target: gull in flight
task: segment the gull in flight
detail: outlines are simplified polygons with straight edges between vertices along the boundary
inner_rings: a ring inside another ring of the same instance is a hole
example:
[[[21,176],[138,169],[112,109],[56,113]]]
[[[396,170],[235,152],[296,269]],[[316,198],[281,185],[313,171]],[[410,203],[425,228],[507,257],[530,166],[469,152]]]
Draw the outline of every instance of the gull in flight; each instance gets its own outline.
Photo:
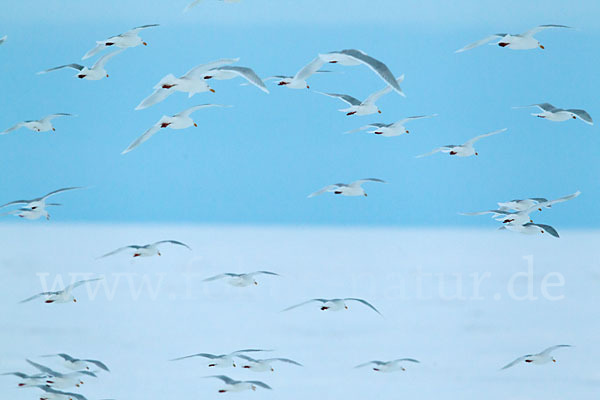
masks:
[[[169,74],[162,78],[153,88],[155,91],[141,102],[134,110],[144,109],[163,101],[172,94],[177,91],[187,93],[190,98],[195,94],[210,91],[214,93],[216,91],[210,87],[203,78],[205,73],[210,70],[216,68],[233,63],[237,62],[239,58],[233,59],[222,59],[214,61],[194,67],[181,77],[177,78],[173,74]]]
[[[549,201],[545,198],[528,198],[526,199],[516,199],[504,202],[498,202],[499,210],[506,211],[512,210],[517,211],[524,211],[540,203],[545,203]],[[540,207],[537,207],[539,211],[542,211],[541,205]],[[545,207],[552,207],[549,205]]]
[[[0,216],[12,215],[29,220],[36,220],[42,217],[46,217],[46,220],[50,220],[50,215],[45,207],[48,206],[61,206],[61,204],[55,203],[49,203],[42,206],[36,207],[35,209],[27,208],[21,208],[4,213],[0,214]]]
[[[584,122],[590,125],[593,125],[592,117],[585,110],[579,109],[567,109],[557,108],[549,103],[540,103],[524,106],[512,107],[516,109],[522,108],[537,107],[543,112],[539,113],[532,113],[531,115],[551,121],[556,122],[562,122],[567,120],[580,118]]]
[[[21,378],[21,382],[17,385],[20,387],[32,387],[40,385],[46,385],[45,381],[48,376],[47,374],[40,374],[30,375],[25,373],[19,372],[9,372],[0,374],[0,376],[14,375]]]
[[[38,385],[37,387],[46,393],[40,396],[40,400],[87,400],[86,397],[80,394],[68,392],[65,392],[53,389],[52,387],[48,387],[43,385]]]
[[[234,392],[239,392],[249,390],[255,391],[258,387],[271,390],[272,388],[263,382],[259,381],[241,381],[235,380],[227,376],[221,375],[216,375],[212,376],[208,376],[205,378],[215,378],[219,379],[225,383],[224,387],[218,391],[219,393]]]
[[[231,285],[237,287],[245,287],[253,285],[258,285],[258,282],[254,278],[254,276],[259,275],[264,275],[281,276],[278,274],[273,272],[267,271],[254,271],[256,272],[238,274],[234,273],[225,273],[214,276],[203,280],[206,281],[212,281],[220,279],[226,279],[226,282]]]
[[[555,228],[549,225],[542,224],[538,224],[531,222],[523,224],[515,223],[507,223],[499,228],[501,230],[509,230],[515,232],[527,234],[548,233],[552,236],[558,238],[560,237],[558,233]]]
[[[185,247],[190,250],[192,249],[184,243],[174,240],[162,240],[154,243],[143,245],[130,245],[116,249],[99,257],[99,258],[103,258],[125,251],[132,253],[134,258],[137,257],[148,257],[156,255],[161,256],[161,253],[158,247],[159,245],[168,243]]]
[[[378,108],[375,103],[378,99],[393,90],[391,86],[387,86],[387,87],[372,94],[363,101],[361,101],[351,96],[344,94],[317,92],[326,96],[338,98],[351,106],[338,111],[346,113],[347,116],[353,115],[362,116],[381,112]],[[397,79],[398,84],[402,82],[404,78],[404,74]],[[401,90],[399,93],[405,96]]]
[[[203,104],[201,105],[193,106],[173,116],[164,116],[155,124],[127,147],[121,154],[125,154],[131,151],[149,139],[161,129],[166,128],[174,129],[178,130],[185,129],[192,126],[198,126],[190,116],[194,112],[202,108],[215,107],[231,107],[217,104]]]
[[[440,152],[447,153],[450,155],[455,155],[459,157],[466,157],[474,155],[478,155],[473,146],[477,141],[483,138],[498,134],[507,130],[506,128],[499,130],[477,136],[469,140],[461,145],[448,145],[440,147],[428,153],[417,156],[419,158],[431,155]]]
[[[138,35],[141,30],[159,26],[158,24],[148,24],[150,25],[145,25],[134,28],[128,31],[101,41],[96,41],[96,46],[85,54],[81,59],[84,60],[92,57],[106,48],[113,46],[123,49],[135,47],[142,45],[147,46],[147,42],[143,41]]]
[[[494,34],[480,40],[467,45],[459,50],[455,51],[455,53],[463,52],[485,44],[493,40],[500,39],[496,44],[500,46],[515,50],[526,50],[538,48],[544,49],[544,46],[533,36],[536,34],[548,28],[572,28],[564,25],[555,25],[551,24],[549,25],[541,25],[520,34],[510,34],[504,33]]]
[[[283,311],[287,311],[307,304],[315,302],[320,303],[320,310],[336,311],[347,310],[348,306],[346,305],[346,301],[354,301],[359,302],[363,304],[379,314],[382,315],[374,306],[365,300],[357,298],[330,299],[322,299],[316,298],[294,305],[283,310]]]
[[[320,68],[325,62],[319,57],[317,57],[299,71],[293,76],[284,76],[280,75],[276,76],[272,76],[265,79],[265,81],[270,80],[277,80],[277,86],[284,86],[291,89],[301,89],[310,88],[306,80],[315,73],[331,72],[330,71],[320,70]]]
[[[6,203],[0,206],[2,208],[11,205],[20,204],[24,204],[23,208],[26,209],[34,210],[38,208],[43,208],[47,205],[60,205],[58,204],[46,204],[46,199],[54,195],[67,191],[78,189],[82,189],[82,187],[68,187],[66,188],[62,188],[51,192],[41,197],[28,200],[17,200]]]
[[[194,0],[185,7],[184,12],[187,12],[192,8],[196,6],[201,2],[204,0]],[[236,3],[240,1],[241,0],[218,0],[227,3]]]
[[[551,356],[552,352],[559,348],[573,347],[570,345],[555,345],[548,348],[539,353],[535,354],[529,354],[518,358],[501,368],[502,370],[507,369],[517,364],[522,362],[534,364],[544,364],[557,361]]]
[[[303,365],[291,359],[283,358],[255,359],[246,355],[241,354],[237,356],[237,357],[246,361],[241,363],[241,367],[245,369],[249,369],[256,372],[264,372],[269,371],[273,372],[274,368],[272,367],[272,363],[277,362],[281,362],[291,364],[298,366],[302,366]]]
[[[351,49],[347,49],[345,50],[337,51],[324,54],[319,54],[319,58],[325,63],[338,63],[345,66],[351,66],[363,64],[367,66],[373,71],[399,94],[404,95],[399,85],[399,83],[394,77],[394,75],[384,63],[374,58],[369,56],[361,50]]]
[[[105,77],[109,77],[109,75],[104,68],[107,62],[113,57],[119,54],[125,50],[121,49],[107,54],[98,59],[95,64],[91,67],[86,67],[82,65],[74,63],[51,68],[47,70],[38,72],[37,74],[44,74],[53,71],[65,68],[71,68],[77,70],[78,72],[75,76],[80,79],[93,80],[99,80]]]
[[[265,93],[269,93],[269,91],[266,87],[262,79],[251,69],[247,67],[233,66],[221,66],[219,67],[213,68],[205,72],[203,77],[206,81],[207,79],[226,80],[241,77],[247,80],[251,84],[257,87]]]
[[[402,358],[389,361],[383,361],[375,360],[364,363],[356,366],[355,368],[361,368],[369,365],[373,365],[372,370],[379,372],[387,373],[396,371],[400,370],[403,371],[407,370],[401,365],[406,362],[419,363],[421,362],[417,360],[410,358]]]
[[[217,355],[209,353],[199,353],[178,358],[169,361],[176,361],[196,357],[201,357],[206,358],[210,360],[208,366],[209,367],[225,368],[232,367],[236,367],[236,364],[234,358],[244,353],[255,352],[264,352],[269,350],[253,349],[243,349],[227,354],[223,354]]]
[[[84,384],[83,378],[88,377],[98,377],[93,372],[87,371],[78,371],[66,374],[55,371],[43,365],[39,364],[27,359],[26,361],[44,374],[48,374],[49,376],[46,380],[46,384],[54,388],[65,389],[73,387],[79,387]]]
[[[326,186],[323,188],[315,192],[308,195],[308,198],[314,197],[322,194],[326,192],[332,192],[335,194],[340,194],[344,196],[367,196],[367,194],[362,187],[362,184],[366,182],[372,182],[387,183],[381,179],[373,178],[365,178],[353,182],[349,184],[341,183]]]
[[[0,45],[1,45],[5,43],[8,37],[6,34],[5,37],[4,35],[1,39],[0,37]]]
[[[26,128],[36,132],[56,131],[52,124],[50,120],[63,116],[73,116],[72,114],[64,113],[55,113],[47,116],[39,120],[32,120],[20,122],[16,124],[10,128],[0,133],[0,135],[6,134],[21,128]]]
[[[24,300],[20,301],[20,303],[25,303],[40,297],[45,297],[45,303],[49,304],[52,303],[58,303],[77,302],[76,298],[71,294],[71,291],[76,288],[89,282],[98,281],[104,278],[92,278],[94,279],[81,280],[67,286],[63,290],[55,291],[51,291],[39,293]]]
[[[366,130],[370,130],[367,132],[379,135],[386,137],[393,137],[398,136],[409,133],[409,130],[405,128],[405,124],[411,120],[427,118],[431,118],[437,116],[437,114],[433,114],[433,115],[415,116],[408,117],[398,121],[390,124],[380,123],[372,123],[364,126],[360,128],[353,130],[345,132],[348,133],[353,133]]]
[[[89,359],[83,359],[75,358],[67,354],[63,353],[57,353],[59,354],[46,355],[41,357],[59,357],[63,359],[64,366],[69,369],[77,371],[84,370],[91,370],[90,366],[94,366],[103,370],[107,372],[110,372],[109,368],[103,363],[101,361]]]

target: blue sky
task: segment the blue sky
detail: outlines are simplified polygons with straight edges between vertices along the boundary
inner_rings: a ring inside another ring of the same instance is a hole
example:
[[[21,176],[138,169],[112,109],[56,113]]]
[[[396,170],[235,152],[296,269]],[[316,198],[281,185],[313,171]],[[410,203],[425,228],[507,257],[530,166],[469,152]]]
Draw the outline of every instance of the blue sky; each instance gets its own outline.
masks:
[[[79,117],[55,120],[56,133],[35,134],[24,129],[1,137],[2,187],[0,202],[38,196],[59,187],[81,185],[91,188],[55,198],[66,206],[53,210],[54,220],[65,221],[395,225],[402,226],[465,226],[496,227],[487,217],[459,217],[458,212],[488,209],[498,201],[531,196],[553,198],[582,190],[580,198],[543,212],[535,221],[562,227],[599,227],[600,214],[592,212],[599,194],[598,127],[575,121],[552,123],[529,116],[531,110],[514,110],[510,107],[546,101],[567,108],[583,108],[598,118],[598,2],[584,0],[574,5],[558,1],[518,2],[469,1],[450,7],[448,2],[426,1],[408,5],[395,1],[277,1],[243,1],[236,5],[207,0],[187,14],[180,13],[187,2],[136,1],[120,2],[31,1],[13,4],[0,15],[0,35],[9,34],[9,39],[0,49],[3,95],[0,129],[57,112],[74,113]],[[319,53],[355,47],[385,62],[396,75],[405,74],[406,99],[392,93],[380,100],[381,116],[347,117],[336,110],[344,104],[313,91],[343,92],[360,98],[382,88],[382,81],[365,67],[332,67],[337,73],[312,77],[311,90],[299,91],[270,86],[269,96],[253,87],[239,86],[240,80],[212,82],[216,94],[204,93],[190,99],[180,93],[142,112],[132,110],[166,73],[182,74],[197,64],[225,57],[241,57],[239,65],[252,67],[259,75],[293,74]],[[108,62],[110,78],[95,82],[77,80],[69,69],[39,76],[34,72],[76,61],[99,40],[148,22],[162,24],[141,34],[150,46],[130,49]],[[546,22],[575,26],[574,30],[547,30],[537,36],[547,49],[520,52],[485,46],[457,55],[452,51],[494,32],[520,32]],[[192,105],[210,102],[230,105],[234,108],[200,110],[193,116],[200,127],[160,133],[125,157],[119,153],[164,114],[172,115]],[[374,121],[391,122],[407,116],[437,113],[437,118],[412,122],[409,136],[385,138],[364,134],[342,135],[346,131]],[[479,157],[459,159],[438,155],[418,160],[413,157],[443,144],[461,143],[475,135],[506,127],[506,133],[478,142]],[[390,183],[365,185],[369,198],[338,198],[331,195],[307,199],[308,194],[330,183],[350,181],[374,176]]]

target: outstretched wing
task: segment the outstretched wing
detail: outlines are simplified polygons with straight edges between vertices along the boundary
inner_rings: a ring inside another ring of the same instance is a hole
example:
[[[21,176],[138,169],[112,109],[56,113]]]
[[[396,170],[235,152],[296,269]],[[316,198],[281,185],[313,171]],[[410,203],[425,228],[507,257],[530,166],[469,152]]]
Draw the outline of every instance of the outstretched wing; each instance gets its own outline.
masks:
[[[40,198],[39,200],[44,200],[51,196],[62,192],[78,189],[83,189],[83,187],[68,187],[66,188],[62,188],[51,192]]]
[[[536,226],[540,228],[544,231],[557,238],[559,238],[560,237],[558,233],[555,228],[549,225],[544,224],[528,223],[523,226]]]
[[[180,117],[178,116],[185,117],[189,117],[190,114],[198,110],[203,108],[216,107],[231,107],[231,106],[216,104],[204,104],[200,105],[197,105],[189,108],[175,115],[175,117]]]
[[[566,345],[562,344],[564,345],[556,345],[549,347],[538,354],[543,355],[548,355],[554,351],[555,350],[559,348],[574,347],[570,345]]]
[[[161,102],[171,95],[174,91],[173,90],[163,89],[162,87],[158,87],[151,95],[146,98],[137,106],[136,106],[135,110],[139,110],[144,109]]]
[[[261,381],[256,381],[252,380],[250,381],[245,381],[247,382],[263,388],[271,390],[272,388],[268,385]]]
[[[19,302],[20,303],[25,303],[40,297],[45,296],[58,294],[58,292],[43,292],[38,294],[37,294]]]
[[[119,248],[103,255],[97,258],[103,258],[116,254],[125,250],[133,249],[133,250],[141,248],[141,246],[137,245],[129,245],[131,246],[127,246]]]
[[[105,278],[100,277],[99,278],[95,278],[78,281],[69,285],[65,287],[63,291],[69,292],[70,291],[89,282],[92,282],[104,279]]]
[[[386,181],[376,178],[365,178],[353,182],[348,186],[355,187],[359,186],[366,182],[372,182],[387,183]]]
[[[219,67],[214,69],[218,70],[232,72],[245,79],[250,83],[260,89],[265,93],[269,93],[269,91],[265,85],[263,81],[252,69],[247,67],[229,66]],[[207,72],[210,73],[210,71]]]
[[[190,355],[173,359],[169,361],[176,361],[190,358],[197,357],[201,357],[211,359],[215,359],[220,358],[220,356],[208,353],[199,353],[191,355]]]
[[[501,133],[507,130],[507,128],[505,128],[500,130],[499,130],[480,135],[470,139],[466,142],[465,141],[464,146],[470,146],[472,145],[479,140],[484,138],[487,137]]]
[[[511,108],[516,109],[517,109],[533,107],[537,107],[543,111],[550,112],[560,111],[556,107],[549,103],[535,103],[537,104],[533,104],[522,106],[517,106]]]
[[[546,25],[541,25],[532,29],[529,30],[521,34],[520,36],[526,36],[530,37],[543,30],[551,28],[571,28],[573,27],[562,25],[548,24]]]
[[[327,96],[340,99],[350,105],[357,106],[361,105],[361,101],[351,96],[344,94],[327,93],[323,92],[316,92],[318,93]]]
[[[526,355],[516,359],[503,367],[500,369],[503,370],[509,368],[523,361],[529,357],[533,356],[531,355]]]
[[[250,273],[249,273],[246,275],[251,276],[259,274],[271,275],[276,276],[280,276],[279,274],[272,272],[268,271],[264,271],[260,270],[262,271],[257,271]]]
[[[146,24],[148,25],[144,25],[133,28],[132,29],[121,34],[118,36],[133,36],[138,34],[141,30],[153,27],[156,27],[160,25],[158,24]]]
[[[58,117],[65,116],[73,116],[72,114],[64,113],[55,113],[57,114],[52,114],[40,119],[40,123],[41,122],[49,121]]]
[[[110,53],[106,54],[99,59],[97,61],[92,67],[92,69],[100,68],[104,68],[104,67],[109,60],[113,57],[123,52],[126,49],[119,49],[121,50],[114,51]]]
[[[341,53],[347,55],[364,64],[368,66],[372,70],[386,82],[395,90],[402,95],[402,91],[399,85],[394,76],[387,66],[382,62],[374,58],[369,56],[365,53],[361,51],[354,49],[347,49],[340,52]]]
[[[34,362],[28,359],[26,359],[27,362],[34,367],[44,373],[51,375],[55,377],[59,377],[63,375],[62,374],[51,369],[50,368],[40,364]]]
[[[393,362],[407,362],[420,363],[420,361],[412,358],[403,358],[399,359],[393,360]]]
[[[94,56],[103,50],[106,46],[105,47],[105,42],[101,41],[100,41],[98,42],[97,42],[96,46],[87,52],[82,58],[82,60],[85,60]]]
[[[160,121],[156,124],[146,131],[139,137],[130,144],[126,149],[121,152],[121,154],[125,154],[133,150],[137,147],[143,143],[148,140],[161,129]]]
[[[325,299],[312,299],[307,301],[294,305],[283,310],[281,311],[287,311],[313,302],[319,302],[324,303],[328,301]]]
[[[295,365],[299,366],[303,366],[303,365],[293,360],[286,358],[268,358],[270,359],[265,359],[265,361],[278,361]]]
[[[24,122],[20,122],[0,133],[0,135],[2,135],[7,134],[20,128],[24,126],[25,123]]]
[[[309,77],[315,73],[323,66],[324,62],[321,57],[317,57],[308,64],[304,66],[301,70],[297,72],[293,79],[305,80]]]
[[[460,49],[455,51],[455,53],[459,53],[478,47],[487,43],[497,38],[500,38],[505,36],[508,34],[494,34],[489,36],[475,42],[469,44]]]
[[[588,124],[593,125],[593,121],[592,118],[589,113],[588,114],[585,110],[579,109],[566,109],[565,111],[569,112],[573,115],[579,118],[583,121]]]
[[[222,273],[224,274],[219,274],[205,279],[202,281],[212,281],[225,278],[228,277],[235,277],[239,276],[239,274],[229,273]]]
[[[431,118],[436,116],[439,114],[431,114],[433,115],[428,115],[414,116],[408,117],[396,122],[392,124],[391,123],[391,127],[395,127],[399,125],[403,125],[408,122],[412,120],[418,119]]]
[[[235,384],[240,382],[241,381],[237,381],[227,376],[223,375],[214,375],[212,376],[208,376],[205,378],[215,378],[219,379],[225,383],[231,385]]]
[[[340,184],[333,184],[335,185],[330,185],[326,186],[319,190],[308,195],[307,197],[310,198],[320,195],[324,193],[335,189],[340,187]]]
[[[173,240],[161,240],[163,241],[159,241],[152,244],[153,246],[165,243],[168,243],[178,245],[185,247],[190,250],[192,249],[186,244],[179,241]]]
[[[428,153],[423,154],[416,156],[416,158],[420,158],[432,155],[436,153],[451,149],[453,147],[457,147],[453,145],[449,145],[447,146],[443,146],[435,149]]]
[[[71,68],[80,71],[84,69],[85,68],[83,65],[72,63],[74,64],[69,64],[56,67],[41,71],[37,73],[38,75],[43,74],[57,70],[65,68]]]
[[[370,95],[366,100],[361,103],[363,104],[374,104],[379,98],[388,93],[392,91],[393,87],[388,85],[387,87],[376,92]],[[399,85],[404,79],[404,74],[402,75],[396,79],[396,81],[399,87]],[[406,97],[406,95],[401,90],[397,92],[404,97]]]
[[[344,301],[346,301],[350,300],[359,302],[365,305],[370,308],[374,311],[378,313],[380,315],[382,315],[374,306],[365,300],[357,298],[345,298]]]
[[[371,360],[373,361],[366,362],[358,365],[353,368],[360,368],[373,364],[377,365],[381,365],[385,364],[385,362],[378,360]]]
[[[110,372],[109,368],[103,363],[101,361],[88,359],[85,359],[81,361],[84,361],[90,363],[97,366],[98,367],[103,370]]]
[[[193,68],[184,75],[183,77],[191,79],[203,79],[204,74],[211,69],[213,69],[239,61],[239,58],[232,58],[230,59],[221,59],[217,60],[204,64],[199,65]]]

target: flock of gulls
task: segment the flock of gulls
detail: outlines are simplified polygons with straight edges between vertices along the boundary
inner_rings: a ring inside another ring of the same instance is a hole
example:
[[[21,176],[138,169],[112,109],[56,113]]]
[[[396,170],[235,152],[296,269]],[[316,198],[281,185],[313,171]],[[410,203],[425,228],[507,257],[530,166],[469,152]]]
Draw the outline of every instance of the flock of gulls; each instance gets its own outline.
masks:
[[[278,86],[294,89],[309,89],[308,80],[313,74],[331,72],[321,68],[326,65],[365,66],[372,70],[385,85],[362,101],[347,94],[316,92],[343,101],[348,107],[338,110],[349,116],[363,116],[381,113],[376,104],[378,99],[391,92],[405,96],[400,86],[404,79],[404,75],[395,76],[383,62],[355,48],[319,54],[293,76],[277,75],[261,78],[252,68],[235,65],[240,59],[221,59],[198,65],[179,77],[171,73],[167,74],[154,86],[151,94],[140,102],[136,110],[149,108],[163,101],[176,92],[186,93],[190,98],[199,93],[216,91],[207,83],[212,80],[227,80],[240,77],[266,94],[270,92],[265,83],[272,81]],[[69,391],[80,387],[87,380],[109,372],[109,368],[101,361],[74,357],[64,353],[45,356],[61,362],[63,368],[70,372],[59,372],[47,366],[27,359],[30,371],[1,373],[19,378],[18,386],[37,388],[40,400],[88,400],[83,395]],[[539,197],[498,202],[498,207],[483,211],[462,213],[471,216],[491,214],[501,229],[530,234],[546,233],[559,238],[557,230],[551,226],[534,222],[530,215],[580,196],[578,192],[552,200]],[[159,27],[157,23],[137,27],[118,35],[97,41],[94,47],[82,56],[82,60],[87,60],[115,47],[119,50],[103,54],[90,67],[75,63],[58,66],[39,72],[44,74],[64,69],[74,69],[78,79],[99,80],[110,76],[106,69],[108,61],[127,49],[148,44],[138,35],[146,29]],[[207,368],[229,369],[238,367],[256,372],[273,372],[277,363],[303,367],[299,362],[283,357],[255,358],[272,350],[244,349],[225,354],[198,353],[176,358],[170,361],[200,359]],[[552,28],[569,29],[563,25],[541,25],[520,34],[494,34],[455,51],[460,53],[488,43],[514,50],[545,49],[533,35]],[[218,104],[201,104],[192,106],[172,116],[163,116],[152,126],[123,150],[123,154],[133,151],[163,129],[185,129],[197,125],[190,115],[200,110],[213,107],[231,107]],[[1,215],[13,215],[27,219],[50,218],[47,208],[62,204],[47,202],[51,198],[84,187],[65,187],[33,199],[11,201],[0,206],[5,211]],[[358,304],[380,315],[380,311],[368,301],[360,298],[313,298],[281,310],[288,311],[304,306],[315,305],[322,311],[335,312],[349,310],[348,304]],[[187,244],[176,240],[161,240],[150,244],[123,246],[97,257],[102,258],[126,253],[130,258],[160,256],[163,246],[176,246],[192,250]],[[522,107],[536,107],[541,111],[533,116],[556,122],[579,119],[588,124],[593,125],[592,117],[584,110],[558,108],[548,103],[540,103]],[[352,133],[362,131],[388,137],[401,136],[410,132],[404,125],[414,120],[436,117],[435,114],[407,117],[392,123],[375,122],[347,132]],[[480,140],[503,133],[508,129],[500,129],[474,137],[461,144],[444,145],[418,157],[423,157],[439,153],[460,157],[478,156],[475,145]],[[75,282],[57,291],[40,292],[20,302],[43,300],[46,304],[77,302],[72,292],[79,287],[103,278],[93,278]],[[328,185],[308,196],[313,197],[326,193],[347,196],[368,196],[362,185],[366,183],[387,183],[379,178],[365,178],[349,183],[339,183]],[[261,270],[247,273],[223,273],[204,279],[208,281],[223,281],[235,287],[250,287],[258,284],[257,277],[278,277],[275,272]],[[237,380],[225,375],[219,374],[205,377],[221,381],[220,393],[272,388],[267,383],[257,380]],[[67,113],[56,113],[37,120],[19,122],[0,133],[5,134],[24,128],[37,132],[54,131],[53,119],[75,116]],[[400,358],[387,361],[373,360],[359,364],[355,368],[369,367],[374,371],[384,373],[405,371],[408,364],[418,364],[419,360],[412,358]],[[551,356],[556,349],[572,347],[568,345],[555,345],[540,352],[519,357],[502,368],[506,369],[519,364],[543,364],[557,361]],[[201,0],[195,0],[186,7],[186,12],[199,4]],[[6,43],[7,35],[0,39],[0,45]],[[220,0],[231,3],[237,0]]]

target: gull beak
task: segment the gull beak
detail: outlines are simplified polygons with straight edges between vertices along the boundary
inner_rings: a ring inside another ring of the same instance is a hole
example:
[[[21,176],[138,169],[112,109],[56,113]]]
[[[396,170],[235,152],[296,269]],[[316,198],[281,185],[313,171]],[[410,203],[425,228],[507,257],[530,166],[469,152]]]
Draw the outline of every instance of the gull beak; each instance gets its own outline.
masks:
[[[147,46],[147,42],[143,42],[141,43],[145,46]]]
[[[215,93],[215,90],[211,88],[209,90],[214,93]]]
[[[545,49],[545,47],[543,45],[539,44],[539,46],[541,49]]]
[[[378,110],[378,113],[381,114],[382,113],[381,110]]]
[[[194,126],[197,127],[197,125],[198,124],[194,123]]]

